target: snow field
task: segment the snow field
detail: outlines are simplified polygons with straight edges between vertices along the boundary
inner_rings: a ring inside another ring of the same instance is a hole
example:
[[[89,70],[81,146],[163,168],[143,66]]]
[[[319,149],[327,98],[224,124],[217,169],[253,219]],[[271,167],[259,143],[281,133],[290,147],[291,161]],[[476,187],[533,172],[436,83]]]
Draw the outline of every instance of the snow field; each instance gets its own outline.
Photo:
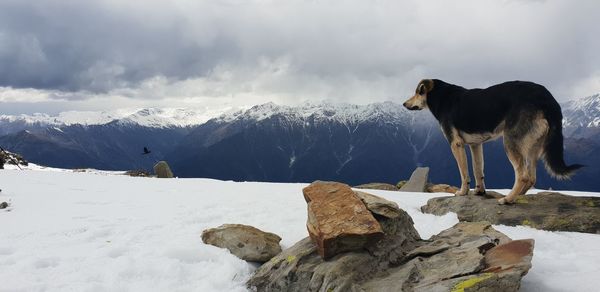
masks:
[[[203,244],[200,237],[202,230],[226,223],[247,224],[282,236],[282,248],[288,247],[306,236],[306,206],[301,191],[306,184],[241,183],[203,179],[170,179],[136,178],[102,172],[82,173],[30,170],[0,170],[0,200],[12,202],[9,211],[0,209],[0,291],[246,291],[244,283],[257,266],[234,257],[226,250]],[[536,242],[532,269],[523,280],[522,291],[593,291],[600,286],[600,235],[541,231],[525,227],[494,226],[514,239],[534,238]],[[427,238],[457,223],[456,215],[434,216],[420,213],[419,208],[430,198],[445,194],[404,193],[370,190],[374,194],[395,201],[411,215],[421,236]]]

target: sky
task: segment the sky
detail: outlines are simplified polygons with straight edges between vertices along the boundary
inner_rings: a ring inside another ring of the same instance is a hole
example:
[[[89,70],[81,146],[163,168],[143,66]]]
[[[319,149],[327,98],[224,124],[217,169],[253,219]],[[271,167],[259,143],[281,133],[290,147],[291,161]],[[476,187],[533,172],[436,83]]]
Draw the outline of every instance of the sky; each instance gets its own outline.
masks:
[[[323,100],[363,104],[384,101],[402,102],[413,92],[420,78],[437,78],[469,88],[481,88],[510,80],[529,80],[545,85],[559,101],[600,92],[600,28],[598,21],[600,0],[554,1],[513,0],[429,1],[417,0],[395,1],[375,0],[371,1],[339,0],[320,1],[278,0],[177,0],[165,1],[143,0],[0,0],[0,114],[53,113],[68,110],[108,110],[127,107],[210,107],[257,104],[271,101],[282,105]]]

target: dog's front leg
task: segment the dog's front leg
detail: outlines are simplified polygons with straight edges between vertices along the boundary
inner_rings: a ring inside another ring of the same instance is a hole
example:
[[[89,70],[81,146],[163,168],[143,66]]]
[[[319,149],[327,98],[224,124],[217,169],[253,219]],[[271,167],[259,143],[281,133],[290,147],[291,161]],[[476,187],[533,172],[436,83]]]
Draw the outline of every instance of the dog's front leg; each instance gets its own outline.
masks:
[[[454,156],[457,162],[458,167],[460,172],[461,180],[461,186],[460,190],[455,193],[455,194],[460,196],[468,194],[469,190],[469,185],[470,181],[467,162],[467,158],[463,141],[452,141],[451,144],[451,149]]]

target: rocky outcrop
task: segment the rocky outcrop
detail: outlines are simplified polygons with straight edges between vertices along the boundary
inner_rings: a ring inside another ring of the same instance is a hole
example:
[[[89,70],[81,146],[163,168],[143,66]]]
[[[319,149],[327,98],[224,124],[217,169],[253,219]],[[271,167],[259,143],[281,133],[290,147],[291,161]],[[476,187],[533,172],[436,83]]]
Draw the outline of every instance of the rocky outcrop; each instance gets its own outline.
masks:
[[[362,249],[373,244],[382,238],[383,234],[380,224],[348,185],[332,182],[316,182],[303,189],[304,198],[308,204],[308,214],[307,227],[309,235],[313,240],[321,257],[326,259],[342,252]]]
[[[400,189],[400,191],[407,192],[423,192],[425,191],[428,179],[429,167],[417,167],[413,172],[410,178]]]
[[[258,262],[265,262],[281,252],[281,248],[279,244],[281,239],[278,235],[271,233],[262,231],[252,226],[237,224],[226,224],[215,228],[207,229],[202,232],[202,239],[204,243],[227,249],[233,254],[239,258],[247,261]]]
[[[380,190],[393,191],[397,191],[400,189],[396,186],[391,184],[385,183],[367,183],[369,184],[364,184],[356,186],[353,188],[362,189],[373,189]]]
[[[173,178],[174,176],[167,162],[165,161],[159,161],[159,162],[155,164],[153,168],[155,173],[158,178]]]
[[[422,240],[414,228],[412,218],[392,202],[366,193],[356,192],[377,219],[384,233],[383,239],[362,249],[338,254],[325,260],[318,253],[318,248],[308,236],[261,266],[247,282],[248,287],[254,291],[450,291],[461,291],[472,289],[476,291],[517,291],[520,285],[520,280],[530,268],[533,249],[533,240],[514,241],[494,229],[486,222],[462,222],[444,231],[428,240]],[[332,194],[341,190],[334,185],[328,187]],[[331,217],[338,213],[330,213]]]
[[[523,225],[539,229],[554,231],[570,231],[600,234],[600,197],[576,197],[554,192],[542,192],[532,195],[519,196],[513,205],[498,205],[497,200],[503,196],[500,194],[488,191],[487,195],[481,196],[470,195],[466,196],[455,196],[432,198],[420,209],[425,213],[441,215],[451,212],[456,213],[460,221],[474,222],[479,221],[487,221],[493,224],[499,224],[511,226]]]
[[[20,155],[12,152],[7,151],[0,147],[0,169],[4,169],[4,165],[7,164],[15,165],[19,167],[22,166],[28,166],[29,163]]]

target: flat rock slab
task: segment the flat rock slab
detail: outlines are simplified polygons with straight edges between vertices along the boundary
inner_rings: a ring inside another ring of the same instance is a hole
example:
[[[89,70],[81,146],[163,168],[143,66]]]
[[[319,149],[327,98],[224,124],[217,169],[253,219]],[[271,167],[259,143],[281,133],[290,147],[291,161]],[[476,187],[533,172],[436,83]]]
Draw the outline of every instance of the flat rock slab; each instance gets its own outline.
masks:
[[[202,232],[202,239],[204,243],[219,247],[228,249],[234,255],[243,260],[255,262],[265,262],[281,252],[281,248],[279,244],[281,239],[278,235],[271,233],[262,231],[254,227],[240,224],[225,224],[215,228],[207,229]]]
[[[361,200],[348,185],[332,182],[323,182],[317,181],[303,189],[304,198],[308,204],[308,213],[307,228],[310,236],[317,246],[318,251],[322,258],[327,259],[340,253],[355,250],[359,250],[374,244],[383,237],[383,232],[379,223]]]
[[[369,184],[364,184],[356,186],[353,188],[364,189],[371,189],[382,190],[393,191],[397,191],[399,190],[397,186],[391,184],[385,183],[367,183]]]
[[[413,172],[408,182],[405,183],[400,189],[400,191],[407,192],[425,192],[427,184],[428,179],[429,167],[417,167]]]
[[[480,221],[487,221],[493,224],[499,224],[511,226],[523,225],[539,229],[553,231],[567,231],[600,234],[600,197],[579,197],[566,195],[555,192],[542,192],[532,195],[521,196],[517,198],[515,204],[507,205],[498,205],[497,200],[501,195],[497,193],[489,192],[484,196],[469,195],[465,196],[455,196],[432,198],[421,208],[421,212],[437,215],[443,215],[449,212],[457,213],[459,220],[471,222]]]
[[[389,218],[396,218],[402,215],[402,211],[399,207],[397,203],[393,202],[371,194],[364,192],[359,191],[355,191],[355,195],[365,204],[367,208],[371,213]]]

